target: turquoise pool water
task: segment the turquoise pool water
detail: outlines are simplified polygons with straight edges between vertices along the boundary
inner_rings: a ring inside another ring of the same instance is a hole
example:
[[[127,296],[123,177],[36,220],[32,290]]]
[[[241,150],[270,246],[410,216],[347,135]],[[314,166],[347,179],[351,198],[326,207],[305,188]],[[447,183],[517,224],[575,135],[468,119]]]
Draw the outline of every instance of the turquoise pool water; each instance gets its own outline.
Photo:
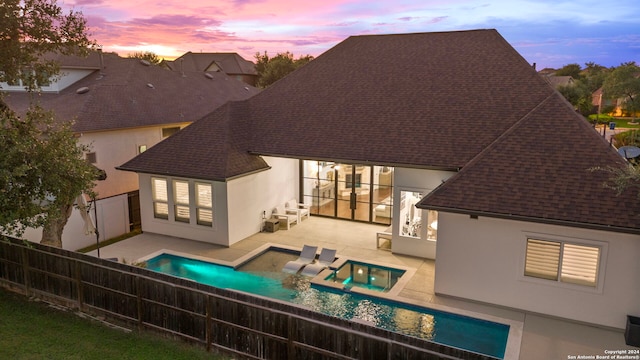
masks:
[[[396,284],[398,280],[405,272],[404,270],[395,269],[382,266],[374,265],[350,260],[336,270],[324,280],[335,282],[341,282],[348,290],[354,286],[380,292],[387,292]]]
[[[233,289],[306,306],[316,311],[341,318],[362,320],[385,329],[429,340],[434,342],[500,358],[504,357],[509,329],[508,325],[501,324],[474,318],[348,292],[344,292],[320,286],[312,286],[307,277],[291,275],[281,272],[242,272],[230,267],[169,254],[162,254],[147,261],[147,269],[185,278],[216,287]]]

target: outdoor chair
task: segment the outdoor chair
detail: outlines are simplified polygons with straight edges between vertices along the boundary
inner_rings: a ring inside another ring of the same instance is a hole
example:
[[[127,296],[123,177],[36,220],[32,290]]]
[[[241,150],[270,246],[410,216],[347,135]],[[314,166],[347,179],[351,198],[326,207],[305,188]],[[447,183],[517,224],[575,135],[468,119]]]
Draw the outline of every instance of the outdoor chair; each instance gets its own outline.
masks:
[[[272,210],[272,217],[277,218],[280,222],[280,228],[284,227],[285,229],[289,230],[292,224],[298,222],[298,214],[288,213],[283,205],[278,206]]]
[[[289,273],[296,274],[305,266],[312,263],[315,259],[316,256],[317,246],[304,245],[302,250],[298,259],[287,262],[282,270],[283,271]]]
[[[309,205],[298,203],[296,199],[291,199],[285,203],[285,211],[290,214],[296,214],[297,218],[297,222],[300,224],[305,215],[308,219],[310,215]]]
[[[335,260],[336,250],[332,249],[323,248],[316,263],[310,264],[304,267],[301,273],[302,275],[311,276],[315,276],[325,269],[329,267]]]

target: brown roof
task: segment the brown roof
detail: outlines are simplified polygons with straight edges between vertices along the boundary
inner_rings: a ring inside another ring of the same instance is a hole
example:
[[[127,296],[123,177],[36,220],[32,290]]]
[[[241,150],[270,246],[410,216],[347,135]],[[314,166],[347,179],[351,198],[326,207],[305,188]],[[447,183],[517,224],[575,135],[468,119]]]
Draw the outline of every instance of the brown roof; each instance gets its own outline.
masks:
[[[245,136],[248,130],[244,121],[233,121],[233,119],[240,119],[246,116],[246,104],[242,102],[229,102],[204,118],[195,122],[174,135],[119,167],[117,169],[163,175],[187,177],[206,180],[223,181],[249,173],[269,169],[268,164],[259,156],[249,154],[246,150],[248,137]]]
[[[629,232],[640,232],[640,201],[631,190],[617,197],[612,190],[602,186],[612,174],[605,171],[594,171],[593,167],[628,166],[622,158],[590,125],[567,106],[560,94],[554,93],[487,148],[459,172],[418,203],[417,207],[468,214],[525,219],[542,222]]]
[[[451,169],[461,168],[481,151],[554,91],[520,55],[494,30],[363,36],[352,36],[265,90],[251,101],[251,109],[257,109],[251,151],[262,154],[287,155],[304,158],[346,160]]]
[[[103,71],[98,70],[58,93],[43,93],[38,96],[40,103],[47,109],[54,110],[56,117],[62,121],[75,120],[74,131],[79,132],[97,131],[194,121],[211,112],[228,101],[246,99],[260,91],[222,73],[214,73],[207,76],[200,72],[185,72],[184,75],[156,66],[146,66],[139,59],[121,58],[112,54],[105,54]],[[19,113],[23,113],[29,105],[29,94],[22,92],[9,92],[4,99],[12,109]],[[79,94],[75,90],[86,86],[90,89],[87,93]]]
[[[455,32],[362,36],[351,37],[247,101],[228,105],[229,109],[214,112],[181,132],[181,137],[173,136],[122,167],[128,170],[218,180],[223,175],[215,162],[223,169],[230,168],[229,157],[218,157],[209,147],[232,147],[243,165],[228,174],[237,175],[266,168],[255,159],[238,156],[244,151],[252,154],[454,170],[463,170],[421,202],[421,207],[576,225],[640,232],[639,209],[636,197],[619,198],[602,186],[607,174],[586,170],[598,166],[625,166],[621,159],[547,82],[494,29]],[[194,167],[193,157],[200,150],[210,152],[201,162],[207,162],[207,169]],[[169,166],[163,163],[169,154],[180,157]],[[223,133],[218,127],[231,123]]]
[[[186,71],[201,72],[207,71],[214,62],[224,73],[231,75],[257,75],[254,63],[243,58],[236,53],[196,53],[188,52],[173,61],[163,61],[164,65],[175,71]]]

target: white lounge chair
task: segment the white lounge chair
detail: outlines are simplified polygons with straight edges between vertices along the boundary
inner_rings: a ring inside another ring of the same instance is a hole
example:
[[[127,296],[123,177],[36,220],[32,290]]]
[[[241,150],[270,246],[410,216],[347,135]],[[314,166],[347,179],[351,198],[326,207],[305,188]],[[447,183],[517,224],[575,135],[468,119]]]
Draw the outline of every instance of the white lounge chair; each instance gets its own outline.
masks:
[[[285,211],[290,214],[296,214],[298,224],[300,224],[304,216],[308,219],[310,215],[309,205],[298,203],[296,199],[291,199],[285,203]]]
[[[280,229],[285,228],[283,229],[289,230],[292,224],[296,223],[298,220],[298,214],[288,213],[283,205],[280,205],[272,210],[272,217],[277,218],[280,222]]]
[[[282,271],[289,273],[296,274],[305,266],[312,263],[315,259],[316,256],[317,246],[304,245],[299,257],[297,260],[290,261],[286,263]]]
[[[329,267],[335,260],[336,250],[332,249],[323,248],[316,263],[310,264],[304,267],[302,271],[302,275],[310,276],[314,276],[320,273],[324,269]]]

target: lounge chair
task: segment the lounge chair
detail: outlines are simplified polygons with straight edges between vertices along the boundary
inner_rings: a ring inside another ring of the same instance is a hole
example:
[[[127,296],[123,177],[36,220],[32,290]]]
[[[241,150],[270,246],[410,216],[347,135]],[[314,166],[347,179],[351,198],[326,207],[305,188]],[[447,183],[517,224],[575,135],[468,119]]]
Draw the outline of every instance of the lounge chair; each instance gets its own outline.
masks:
[[[317,262],[306,266],[304,268],[302,271],[302,275],[310,276],[314,276],[318,274],[323,270],[331,265],[335,260],[336,250],[332,249],[323,248]]]
[[[308,219],[310,215],[309,205],[298,203],[296,199],[291,199],[285,203],[285,209],[286,213],[291,214],[296,214],[297,218],[297,223],[300,224],[305,215]]]
[[[304,245],[299,257],[297,260],[290,261],[286,263],[282,271],[289,273],[296,274],[305,266],[312,263],[315,259],[316,256],[317,246]]]
[[[297,223],[298,219],[298,215],[294,213],[287,213],[286,209],[284,205],[280,205],[272,210],[272,217],[277,218],[280,222],[280,229],[284,229],[289,230],[292,224]]]

